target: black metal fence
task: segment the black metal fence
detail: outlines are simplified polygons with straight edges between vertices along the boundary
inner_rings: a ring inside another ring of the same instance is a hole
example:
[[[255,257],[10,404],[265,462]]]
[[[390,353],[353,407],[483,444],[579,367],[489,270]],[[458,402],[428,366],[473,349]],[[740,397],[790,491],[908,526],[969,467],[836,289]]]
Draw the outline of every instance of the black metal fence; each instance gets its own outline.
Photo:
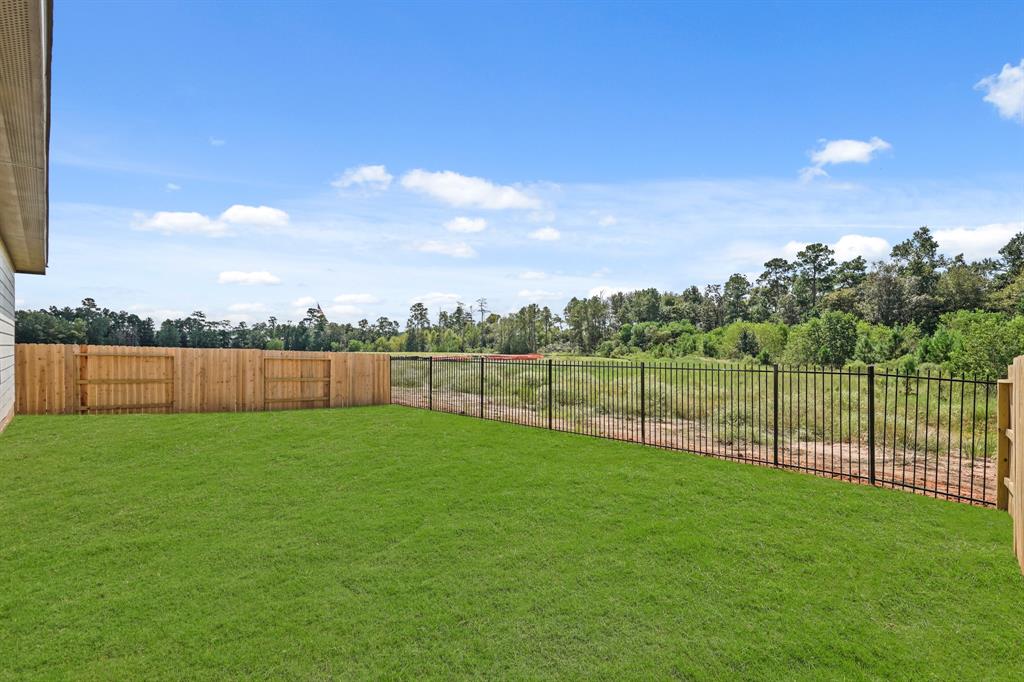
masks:
[[[935,373],[907,373],[891,370],[711,364],[677,364],[539,360],[533,361],[460,357],[395,357],[391,359],[392,403],[607,438],[804,471],[828,477],[914,491],[923,494],[982,505],[996,504],[996,381]]]

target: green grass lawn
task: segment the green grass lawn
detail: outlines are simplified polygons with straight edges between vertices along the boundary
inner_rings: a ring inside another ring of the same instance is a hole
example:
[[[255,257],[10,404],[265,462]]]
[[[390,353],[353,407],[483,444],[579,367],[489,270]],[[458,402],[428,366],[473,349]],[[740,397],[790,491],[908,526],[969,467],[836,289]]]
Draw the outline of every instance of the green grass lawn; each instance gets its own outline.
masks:
[[[1024,673],[1024,582],[1010,551],[1010,518],[1004,513],[889,491],[609,441],[397,407],[265,413],[151,416],[19,417],[0,438],[0,676],[7,678],[469,677],[1019,679]]]

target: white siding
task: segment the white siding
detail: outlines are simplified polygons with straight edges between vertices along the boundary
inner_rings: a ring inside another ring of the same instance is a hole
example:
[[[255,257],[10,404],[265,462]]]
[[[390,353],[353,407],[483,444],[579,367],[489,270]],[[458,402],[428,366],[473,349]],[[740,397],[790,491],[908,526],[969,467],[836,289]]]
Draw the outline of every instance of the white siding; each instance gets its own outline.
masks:
[[[14,333],[15,303],[13,267],[4,245],[0,241],[0,428],[14,407]]]

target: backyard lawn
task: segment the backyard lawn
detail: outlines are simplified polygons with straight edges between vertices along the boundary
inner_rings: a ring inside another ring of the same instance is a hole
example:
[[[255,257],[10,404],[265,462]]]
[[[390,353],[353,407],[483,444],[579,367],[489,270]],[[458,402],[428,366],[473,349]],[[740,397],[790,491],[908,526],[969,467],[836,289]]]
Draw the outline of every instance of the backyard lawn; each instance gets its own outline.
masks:
[[[1001,512],[891,491],[627,444],[394,406],[264,413],[17,418],[0,440],[0,677],[102,678],[563,677],[1019,679],[1024,673],[1024,583],[1011,552],[1010,518]]]

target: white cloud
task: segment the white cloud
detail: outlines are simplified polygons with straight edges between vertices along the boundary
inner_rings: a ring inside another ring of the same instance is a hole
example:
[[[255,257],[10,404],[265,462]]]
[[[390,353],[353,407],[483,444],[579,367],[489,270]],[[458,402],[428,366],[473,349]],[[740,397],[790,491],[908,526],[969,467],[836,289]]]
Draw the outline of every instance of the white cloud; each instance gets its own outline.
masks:
[[[536,301],[556,299],[561,297],[564,295],[559,292],[555,292],[539,289],[523,289],[518,292],[518,297],[528,299],[532,301]]]
[[[487,221],[482,218],[474,218],[459,216],[445,223],[445,228],[452,232],[469,233],[473,233],[480,232],[486,229],[487,225]]]
[[[541,271],[525,271],[519,274],[519,279],[526,280],[542,280],[547,278],[547,274]]]
[[[468,244],[464,242],[451,242],[429,241],[418,245],[418,250],[425,253],[439,254],[457,258],[472,258],[477,256],[477,252]]]
[[[23,306],[25,303],[25,299],[21,298],[15,298],[15,305],[19,307]]]
[[[870,261],[886,257],[892,249],[888,241],[882,238],[852,234],[854,235],[844,235],[831,246],[835,251],[837,260],[844,261],[860,256]]]
[[[811,159],[816,166],[832,165],[846,163],[859,163],[864,164],[870,162],[877,152],[892,149],[891,144],[878,137],[872,137],[868,142],[848,139],[830,141],[822,140],[824,144],[820,150],[812,152]]]
[[[853,234],[841,236],[837,241],[828,245],[835,253],[835,258],[840,262],[860,256],[869,261],[887,257],[891,250],[890,242],[882,238]],[[806,247],[809,242],[789,241],[781,250],[781,256],[791,260],[796,258],[798,253]],[[774,253],[770,255],[766,252],[759,255],[760,260],[765,261],[780,254]]]
[[[956,255],[962,253],[969,260],[977,260],[988,257],[998,257],[998,252],[1015,234],[1024,230],[1024,222],[990,224],[972,228],[968,227],[961,227],[935,230],[932,235],[939,243],[942,251],[949,255]]]
[[[819,150],[812,151],[810,155],[813,165],[800,170],[800,178],[802,182],[807,183],[818,177],[827,177],[828,173],[824,170],[824,166],[848,163],[868,164],[878,152],[890,150],[893,146],[888,142],[876,136],[871,138],[867,141],[849,139],[833,140],[819,140],[822,146]]]
[[[173,234],[197,234],[214,237],[229,235],[232,227],[241,225],[264,228],[287,227],[289,220],[288,214],[282,210],[266,206],[249,206],[236,204],[226,209],[216,221],[199,212],[171,211],[159,211],[148,217],[143,214],[135,214],[135,229],[145,231],[156,231],[166,235]]]
[[[531,239],[541,241],[555,241],[560,239],[561,235],[559,231],[552,227],[546,227],[530,232],[527,236]]]
[[[252,303],[236,303],[228,305],[228,310],[235,313],[249,313],[262,312],[266,310],[266,307],[263,303],[256,302]]]
[[[166,191],[171,192],[175,192],[180,190],[183,188],[177,184],[172,182],[168,182],[165,186]]]
[[[370,189],[384,190],[388,188],[394,177],[389,173],[385,165],[364,165],[347,169],[335,180],[330,185],[342,189],[358,186]]]
[[[356,293],[352,294],[341,294],[334,297],[333,302],[343,304],[375,304],[380,302],[380,298],[371,294],[361,293]]]
[[[218,283],[223,284],[239,284],[246,285],[269,284],[279,284],[282,279],[266,271],[253,271],[249,272],[239,271],[223,271],[218,276]]]
[[[407,173],[401,180],[401,185],[407,189],[425,194],[453,206],[462,207],[472,206],[487,209],[527,209],[540,207],[540,201],[528,195],[517,187],[505,185],[497,185],[483,178],[467,176],[451,171],[430,172],[420,169],[416,169]]]
[[[598,224],[603,227],[608,227],[616,225],[618,221],[614,215],[609,214],[604,216],[599,219]]]
[[[1014,120],[1024,125],[1024,58],[1017,66],[1006,63],[998,74],[990,75],[980,80],[974,87],[978,90],[984,90],[986,93],[983,100],[995,106],[1002,118]]]
[[[220,222],[236,225],[245,225],[267,227],[283,227],[288,225],[289,217],[285,211],[267,206],[251,206],[235,204],[231,206],[220,215]]]
[[[226,145],[226,140],[217,138],[211,136],[209,139],[209,143],[211,146],[218,147]]]
[[[607,285],[600,285],[590,289],[588,292],[588,297],[598,296],[602,298],[607,298],[621,290]]]
[[[828,177],[828,173],[820,167],[811,166],[803,168],[799,171],[800,180],[805,183],[810,183],[815,177]]]
[[[437,306],[442,307],[455,304],[460,300],[460,296],[455,293],[431,292],[409,299],[409,304],[421,303],[429,307]]]
[[[197,212],[186,212],[160,211],[147,218],[137,213],[135,229],[146,231],[155,231],[165,234],[200,234],[208,236],[222,236],[228,233],[228,227],[224,223],[212,220],[207,216]]]
[[[304,313],[307,308],[317,305],[317,301],[314,297],[310,296],[304,296],[293,300],[292,305],[296,308],[304,309],[303,310]]]

